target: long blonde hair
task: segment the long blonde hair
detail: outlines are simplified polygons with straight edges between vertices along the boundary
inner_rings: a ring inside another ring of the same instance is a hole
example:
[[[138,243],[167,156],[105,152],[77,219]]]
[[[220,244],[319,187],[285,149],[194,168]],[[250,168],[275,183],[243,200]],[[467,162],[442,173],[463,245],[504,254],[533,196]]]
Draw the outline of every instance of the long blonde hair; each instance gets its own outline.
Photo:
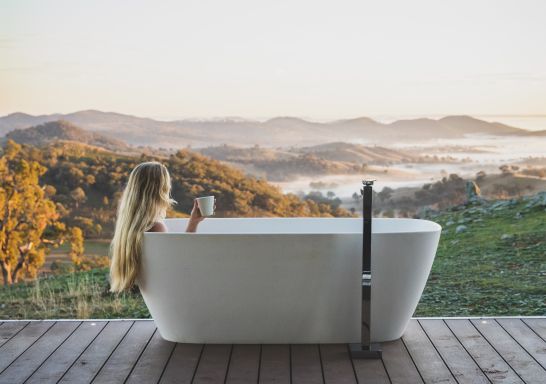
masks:
[[[153,161],[140,163],[132,170],[118,206],[117,217],[113,239],[110,246],[111,262],[110,270],[111,292],[121,292],[131,288],[135,283],[140,266],[140,261],[143,233],[151,228],[156,221],[165,217],[167,209],[176,202],[170,197],[171,187],[171,181],[167,168],[161,163]]]

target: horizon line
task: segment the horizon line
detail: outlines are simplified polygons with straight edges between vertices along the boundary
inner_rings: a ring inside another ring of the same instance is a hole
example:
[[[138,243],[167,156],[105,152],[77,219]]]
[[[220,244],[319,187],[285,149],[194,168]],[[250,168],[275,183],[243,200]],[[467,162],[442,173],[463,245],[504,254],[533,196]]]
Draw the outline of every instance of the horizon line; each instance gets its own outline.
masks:
[[[506,118],[546,118],[546,114],[535,113],[531,114],[497,114],[487,113],[483,114],[461,113],[451,113],[445,114],[441,113],[425,114],[364,114],[351,117],[339,117],[319,118],[307,115],[291,115],[285,114],[271,115],[267,117],[261,116],[227,115],[191,116],[142,115],[115,111],[111,110],[105,110],[90,108],[64,113],[60,112],[42,113],[35,114],[26,112],[18,111],[7,113],[0,116],[2,118],[16,114],[22,114],[34,117],[42,116],[61,115],[66,115],[84,112],[89,112],[110,113],[141,118],[146,118],[164,122],[173,122],[187,120],[204,120],[227,119],[238,119],[262,122],[277,118],[295,118],[305,120],[312,122],[332,122],[344,120],[350,120],[362,118],[379,119],[385,119],[389,120],[393,119],[402,120],[410,118],[415,119],[423,118],[438,119],[456,116],[464,116],[476,118],[489,118],[493,117]]]

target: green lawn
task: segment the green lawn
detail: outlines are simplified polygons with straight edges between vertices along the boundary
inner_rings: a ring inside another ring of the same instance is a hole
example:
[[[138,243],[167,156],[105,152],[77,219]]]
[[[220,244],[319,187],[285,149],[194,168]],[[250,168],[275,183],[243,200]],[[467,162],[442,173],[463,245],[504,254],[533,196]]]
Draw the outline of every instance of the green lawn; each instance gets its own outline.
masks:
[[[529,200],[506,202],[501,207],[491,203],[456,208],[439,214],[430,214],[425,217],[441,224],[446,232],[442,234],[436,258],[424,292],[414,316],[546,315],[546,193],[543,202],[529,207]],[[130,293],[118,296],[110,294],[108,290],[107,270],[103,269],[51,277],[0,289],[0,319],[33,318],[135,318],[150,317],[139,293]],[[466,231],[455,233],[458,225],[466,225]],[[107,243],[96,244],[97,249],[107,250]],[[95,246],[89,241],[85,247]]]

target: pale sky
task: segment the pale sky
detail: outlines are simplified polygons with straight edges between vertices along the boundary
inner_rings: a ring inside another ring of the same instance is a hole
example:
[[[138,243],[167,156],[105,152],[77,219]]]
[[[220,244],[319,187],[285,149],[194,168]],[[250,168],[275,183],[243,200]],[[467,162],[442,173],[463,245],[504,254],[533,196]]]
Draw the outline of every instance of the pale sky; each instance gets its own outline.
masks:
[[[500,114],[546,114],[546,0],[464,0],[450,1],[428,0],[340,0],[332,1],[310,0],[198,0],[194,1],[0,0],[0,116],[17,111],[38,114],[94,109],[154,117],[206,117],[223,116],[264,117],[284,115],[325,118],[385,115]]]

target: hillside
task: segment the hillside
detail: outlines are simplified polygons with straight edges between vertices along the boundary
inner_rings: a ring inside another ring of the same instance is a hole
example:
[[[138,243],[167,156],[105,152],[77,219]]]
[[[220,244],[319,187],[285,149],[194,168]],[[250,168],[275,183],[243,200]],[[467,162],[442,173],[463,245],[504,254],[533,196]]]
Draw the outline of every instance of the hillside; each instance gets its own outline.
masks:
[[[105,148],[113,150],[125,150],[129,147],[122,141],[99,133],[86,131],[71,123],[63,120],[50,122],[24,129],[17,129],[8,133],[3,140],[13,140],[21,144],[28,144],[36,146],[42,146],[54,141],[71,141]]]
[[[446,209],[451,206],[461,204],[467,200],[466,189],[466,181],[473,181],[479,187],[482,198],[489,200],[516,198],[522,196],[531,196],[546,191],[546,177],[537,177],[535,173],[542,174],[546,172],[544,168],[526,168],[516,171],[511,171],[506,173],[484,174],[467,179],[454,174],[432,183],[427,183],[419,187],[403,187],[394,189],[388,188],[378,191],[374,200],[374,211],[377,215],[389,217],[410,217],[421,212],[431,209]],[[358,207],[353,199],[344,204],[344,208],[351,209]]]
[[[296,154],[287,151],[281,148],[276,149],[257,146],[247,147],[243,147],[232,145],[223,145],[219,146],[215,146],[202,148],[195,150],[204,155],[220,161],[246,163],[250,163],[258,161],[271,161],[283,159],[287,159],[296,157]]]
[[[440,243],[430,276],[414,316],[453,316],[546,315],[546,274],[544,270],[544,256],[546,252],[544,211],[546,207],[546,191],[534,195],[516,199],[505,200],[479,201],[473,204],[460,205],[438,212],[431,212],[421,217],[439,223],[443,228]]]
[[[173,185],[172,196],[178,203],[169,214],[173,216],[187,215],[191,210],[194,197],[205,195],[215,195],[217,199],[217,216],[222,217],[288,216],[348,216],[348,212],[334,205],[310,200],[302,200],[295,195],[283,194],[281,190],[265,181],[246,176],[239,170],[193,152],[182,150],[168,157],[161,157],[141,154],[137,155],[121,154],[104,149],[67,141],[50,142],[39,150],[31,146],[23,147],[23,156],[38,161],[46,167],[47,171],[42,177],[41,182],[51,187],[51,198],[62,206],[67,222],[71,225],[77,225],[83,229],[87,237],[98,237],[109,236],[114,223],[117,201],[131,171],[137,164],[143,161],[155,160],[162,161],[169,169]],[[11,142],[7,145],[18,145]]]
[[[348,162],[359,164],[365,163],[367,164],[384,165],[396,163],[413,162],[417,162],[419,157],[404,151],[391,149],[379,146],[366,146],[357,144],[353,144],[341,142],[333,142],[319,145],[294,149],[293,152],[301,154],[312,154],[326,160]]]
[[[371,174],[384,174],[386,167],[393,164],[414,163],[461,162],[451,157],[426,156],[420,155],[417,150],[412,152],[385,148],[381,146],[368,146],[339,142],[334,142],[313,146],[282,148],[270,148],[258,146],[244,147],[229,145],[202,148],[195,150],[204,155],[237,167],[250,174],[266,178],[271,181],[289,181],[301,176],[318,176],[336,174],[349,174],[365,172]],[[404,171],[396,170],[398,176],[403,176]]]
[[[193,120],[161,121],[116,113],[87,110],[63,115],[58,114],[35,116],[19,113],[11,114],[0,118],[0,134],[5,134],[11,130],[27,128],[34,125],[61,119],[68,121],[86,130],[104,132],[133,145],[144,145],[169,148],[190,145],[197,147],[205,147],[225,144],[251,146],[256,144],[271,147],[298,145],[308,146],[338,141],[354,141],[367,142],[386,145],[393,140],[418,141],[433,139],[448,139],[461,138],[468,133],[494,135],[535,135],[534,132],[507,126],[499,123],[490,123],[467,116],[449,116],[438,120],[426,119],[400,120],[386,125],[365,117],[320,123],[293,117],[277,117],[263,122],[238,118],[230,118],[207,120]]]
[[[489,201],[474,205],[458,205],[442,211],[430,213],[422,218],[438,222],[443,228],[436,257],[424,291],[414,316],[490,316],[517,315],[521,316],[546,315],[546,276],[543,263],[546,246],[543,235],[546,230],[543,218],[546,205],[546,192],[531,197],[509,200]],[[105,268],[91,271],[51,276],[34,282],[20,283],[10,287],[0,287],[0,319],[85,318],[150,318],[149,313],[139,293],[132,292],[116,296],[108,292],[108,272]]]

